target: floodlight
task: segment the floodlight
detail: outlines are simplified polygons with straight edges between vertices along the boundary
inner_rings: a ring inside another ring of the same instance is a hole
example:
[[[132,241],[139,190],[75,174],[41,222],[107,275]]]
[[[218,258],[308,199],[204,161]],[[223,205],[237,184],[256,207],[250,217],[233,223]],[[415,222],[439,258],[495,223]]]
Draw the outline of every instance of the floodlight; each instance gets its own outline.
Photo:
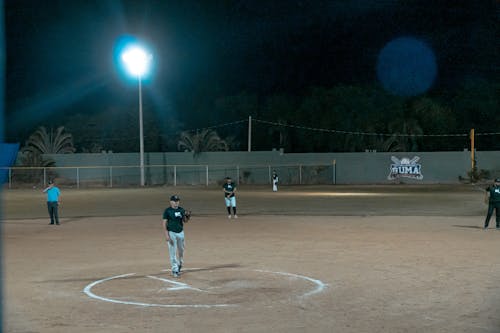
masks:
[[[141,80],[148,72],[150,68],[152,57],[152,55],[139,45],[135,44],[131,44],[130,46],[124,48],[121,54],[121,60],[123,63],[126,70],[138,80],[139,94],[139,123],[140,135],[139,133],[140,141],[140,182],[141,186],[145,186],[144,157],[144,146],[143,123],[142,88]]]
[[[134,45],[125,49],[122,53],[121,58],[126,68],[129,73],[135,76],[140,77],[144,76],[149,70],[152,58],[152,55],[147,52],[146,50],[139,46]]]

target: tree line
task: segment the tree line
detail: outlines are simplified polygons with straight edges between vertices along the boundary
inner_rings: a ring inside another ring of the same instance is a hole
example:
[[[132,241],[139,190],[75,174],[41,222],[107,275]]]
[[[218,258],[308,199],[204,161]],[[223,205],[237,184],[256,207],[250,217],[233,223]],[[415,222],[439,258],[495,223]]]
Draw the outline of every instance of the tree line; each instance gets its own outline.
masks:
[[[286,152],[356,152],[368,150],[385,151],[438,151],[461,150],[469,147],[469,132],[472,127],[479,133],[492,133],[476,138],[476,147],[480,150],[500,150],[499,129],[500,84],[496,83],[477,82],[457,91],[411,97],[403,97],[392,95],[375,86],[360,86],[340,85],[332,87],[312,87],[303,95],[274,94],[263,98],[248,92],[216,98],[194,96],[191,102],[179,106],[182,116],[175,117],[153,108],[151,102],[144,105],[144,135],[145,151],[189,151],[196,153],[210,151],[247,150],[248,123],[244,120],[251,116],[257,120],[252,123],[252,150],[282,149]],[[138,113],[134,108],[124,110],[114,108],[88,114],[79,113],[66,116],[55,129],[45,125],[35,131],[25,143],[22,151],[36,160],[35,152],[46,153],[99,152],[103,151],[132,152],[139,150]]]

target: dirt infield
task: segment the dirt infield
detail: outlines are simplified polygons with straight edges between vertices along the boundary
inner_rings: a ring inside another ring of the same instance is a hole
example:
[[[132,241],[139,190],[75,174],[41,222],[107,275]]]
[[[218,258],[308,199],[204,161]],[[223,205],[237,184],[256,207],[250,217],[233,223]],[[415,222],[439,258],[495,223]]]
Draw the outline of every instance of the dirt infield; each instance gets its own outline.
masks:
[[[317,186],[283,187],[275,194],[267,187],[242,188],[238,197],[239,220],[227,220],[221,189],[199,187],[127,189],[62,189],[61,226],[49,226],[44,198],[39,189],[3,191],[4,306],[5,330],[10,332],[362,332],[500,332],[500,288],[498,284],[500,276],[500,230],[481,230],[486,208],[481,189],[470,186]],[[181,196],[181,206],[194,210],[193,220],[186,226],[185,272],[177,279],[170,278],[167,249],[161,227],[161,213],[168,204],[167,199],[173,192]]]

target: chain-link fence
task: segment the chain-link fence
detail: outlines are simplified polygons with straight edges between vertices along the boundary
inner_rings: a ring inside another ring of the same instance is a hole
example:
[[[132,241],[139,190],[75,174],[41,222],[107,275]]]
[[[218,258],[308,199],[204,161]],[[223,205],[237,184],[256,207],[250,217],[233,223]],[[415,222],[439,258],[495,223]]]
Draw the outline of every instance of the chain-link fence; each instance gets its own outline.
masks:
[[[279,177],[279,184],[284,185],[313,184],[336,184],[336,168],[334,163],[330,165],[185,165],[149,165],[144,167],[146,186],[166,185],[170,186],[193,185],[203,185],[207,186],[222,183],[225,177],[229,176],[241,184],[251,184],[260,185],[271,184],[272,171],[276,171]],[[55,180],[58,185],[77,188],[84,187],[128,187],[140,185],[140,166],[85,166],[83,167],[15,167],[5,168],[8,172],[8,188],[42,187],[46,185],[49,180]]]

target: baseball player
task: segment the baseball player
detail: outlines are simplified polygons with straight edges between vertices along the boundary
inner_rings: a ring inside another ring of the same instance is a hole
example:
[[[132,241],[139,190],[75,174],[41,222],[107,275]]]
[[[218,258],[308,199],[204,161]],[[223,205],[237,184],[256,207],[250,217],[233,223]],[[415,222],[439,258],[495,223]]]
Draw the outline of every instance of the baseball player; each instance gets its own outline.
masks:
[[[170,198],[170,206],[164,210],[162,224],[165,230],[165,236],[168,246],[172,273],[173,277],[179,277],[183,264],[183,258],[185,245],[184,238],[184,223],[187,223],[190,219],[192,213],[179,206],[180,198],[176,195],[172,195]]]
[[[230,177],[226,177],[225,182],[223,186],[223,190],[225,197],[225,202],[228,214],[228,218],[231,219],[231,208],[232,206],[233,215],[235,219],[238,218],[237,213],[235,192],[236,192],[237,187]]]
[[[272,176],[273,192],[277,192],[278,190],[278,183],[279,179],[277,174],[275,170],[273,170]]]
[[[489,202],[488,203],[488,210],[484,225],[484,229],[488,229],[489,222],[494,210],[496,210],[496,229],[500,229],[500,178],[496,178],[493,185],[488,187],[486,190],[485,201]]]
[[[47,194],[47,204],[49,215],[51,220],[50,225],[60,225],[59,220],[58,212],[58,208],[60,200],[60,191],[58,187],[56,187],[53,181],[49,179],[48,183],[48,187],[42,191]]]

